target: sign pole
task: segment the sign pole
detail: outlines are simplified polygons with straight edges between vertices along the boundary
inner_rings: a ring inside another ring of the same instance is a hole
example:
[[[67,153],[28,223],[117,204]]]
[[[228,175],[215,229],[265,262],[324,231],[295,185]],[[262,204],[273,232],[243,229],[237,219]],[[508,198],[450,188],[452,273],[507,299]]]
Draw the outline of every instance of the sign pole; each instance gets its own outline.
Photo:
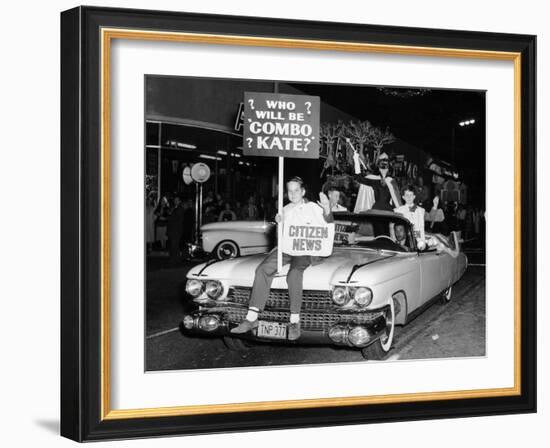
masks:
[[[200,224],[199,221],[199,183],[195,181],[194,183],[195,185],[195,239],[195,244],[198,245],[199,243]]]
[[[199,223],[198,225],[199,229],[199,233],[202,226],[203,212],[203,185],[201,182],[199,185],[199,217],[198,215],[199,221],[198,220]]]
[[[161,178],[162,156],[162,123],[159,122],[158,131],[158,135],[157,170],[157,200],[160,204],[161,196]]]
[[[283,262],[282,251],[283,229],[282,219],[283,199],[283,187],[284,177],[284,159],[281,155],[278,158],[278,214],[282,222],[277,223],[277,272],[280,274],[282,271]],[[277,94],[279,93],[279,84],[276,80],[274,83],[274,93]]]
[[[278,157],[278,214],[282,220],[283,207],[284,171],[284,157]],[[277,272],[280,273],[282,272],[282,266],[283,262],[282,251],[283,227],[282,221],[277,224]]]

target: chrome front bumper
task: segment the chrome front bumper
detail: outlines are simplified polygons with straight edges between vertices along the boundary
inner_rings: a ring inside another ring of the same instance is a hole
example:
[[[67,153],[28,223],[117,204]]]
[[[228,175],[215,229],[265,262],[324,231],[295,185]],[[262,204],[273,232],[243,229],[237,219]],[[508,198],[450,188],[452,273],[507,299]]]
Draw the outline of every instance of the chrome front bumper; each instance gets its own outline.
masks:
[[[244,334],[234,334],[229,332],[243,319],[235,320],[231,313],[218,310],[196,310],[185,315],[180,325],[181,332],[188,335],[217,337],[228,336],[262,342],[319,345],[331,345],[363,348],[378,340],[386,331],[386,318],[382,310],[365,313],[350,314],[346,320],[329,318],[325,322],[331,322],[322,328],[311,325],[312,320],[308,318],[308,314],[304,313],[300,339],[293,341],[258,336],[256,329]],[[260,315],[260,320],[287,324],[289,320],[275,319],[269,319],[269,314],[265,316]]]

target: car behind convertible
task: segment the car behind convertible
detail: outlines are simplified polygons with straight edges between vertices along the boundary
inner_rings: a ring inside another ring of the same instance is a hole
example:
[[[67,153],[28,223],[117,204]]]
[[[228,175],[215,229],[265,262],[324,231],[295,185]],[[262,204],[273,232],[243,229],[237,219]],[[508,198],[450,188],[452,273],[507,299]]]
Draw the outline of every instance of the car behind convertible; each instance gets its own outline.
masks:
[[[275,224],[267,221],[229,221],[227,222],[219,222],[204,224],[201,229],[202,250],[206,253],[211,255],[218,260],[228,259],[247,255],[264,253],[273,247],[275,235]]]
[[[421,251],[417,248],[410,222],[401,215],[392,212],[370,211],[362,214],[334,213],[336,230],[333,253],[328,257],[313,259],[312,265],[305,270],[303,280],[303,299],[301,313],[301,337],[296,341],[287,340],[287,326],[289,319],[289,300],[286,279],[288,265],[274,278],[265,309],[259,316],[259,326],[251,332],[241,335],[230,334],[230,330],[245,318],[256,268],[267,255],[260,254],[220,261],[214,260],[191,268],[187,276],[186,289],[190,306],[183,318],[181,328],[184,333],[204,336],[223,337],[229,348],[245,349],[247,340],[293,344],[339,345],[360,349],[366,359],[384,359],[392,347],[395,326],[406,324],[436,299],[451,301],[452,286],[463,276],[467,266],[467,257],[461,252],[456,233],[447,238],[440,235],[426,235],[433,248]],[[406,232],[405,245],[396,241],[394,227],[402,224]]]

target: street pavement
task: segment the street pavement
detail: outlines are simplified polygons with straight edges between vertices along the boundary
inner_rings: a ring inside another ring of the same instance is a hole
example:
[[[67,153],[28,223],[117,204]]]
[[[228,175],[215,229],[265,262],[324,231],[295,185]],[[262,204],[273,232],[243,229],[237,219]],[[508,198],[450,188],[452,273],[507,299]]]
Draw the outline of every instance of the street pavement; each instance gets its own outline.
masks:
[[[197,263],[185,262],[175,266],[157,261],[147,265],[151,268],[147,274],[146,339],[146,371],[255,366],[346,362],[365,361],[360,351],[348,348],[316,346],[290,346],[273,343],[253,343],[248,350],[239,352],[228,350],[221,338],[190,337],[182,335],[178,327],[183,315],[185,278],[187,271]],[[454,285],[452,300],[447,304],[436,302],[416,318],[403,327],[396,327],[393,348],[388,359],[397,360],[485,356],[485,267],[472,253],[469,257],[471,263],[462,279]]]

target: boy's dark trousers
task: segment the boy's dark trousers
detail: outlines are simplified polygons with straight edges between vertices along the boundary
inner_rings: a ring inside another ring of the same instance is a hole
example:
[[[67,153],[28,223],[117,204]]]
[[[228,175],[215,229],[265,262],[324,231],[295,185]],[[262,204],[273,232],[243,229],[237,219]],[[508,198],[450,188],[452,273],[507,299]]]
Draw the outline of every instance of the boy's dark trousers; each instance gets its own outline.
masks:
[[[272,282],[277,270],[277,248],[275,248],[256,269],[255,276],[249,306],[256,308],[260,311],[263,311],[268,298]],[[287,276],[287,281],[289,293],[290,309],[290,313],[299,313],[301,308],[303,287],[303,272],[311,263],[311,256],[293,256],[283,253],[283,264],[291,263]]]

